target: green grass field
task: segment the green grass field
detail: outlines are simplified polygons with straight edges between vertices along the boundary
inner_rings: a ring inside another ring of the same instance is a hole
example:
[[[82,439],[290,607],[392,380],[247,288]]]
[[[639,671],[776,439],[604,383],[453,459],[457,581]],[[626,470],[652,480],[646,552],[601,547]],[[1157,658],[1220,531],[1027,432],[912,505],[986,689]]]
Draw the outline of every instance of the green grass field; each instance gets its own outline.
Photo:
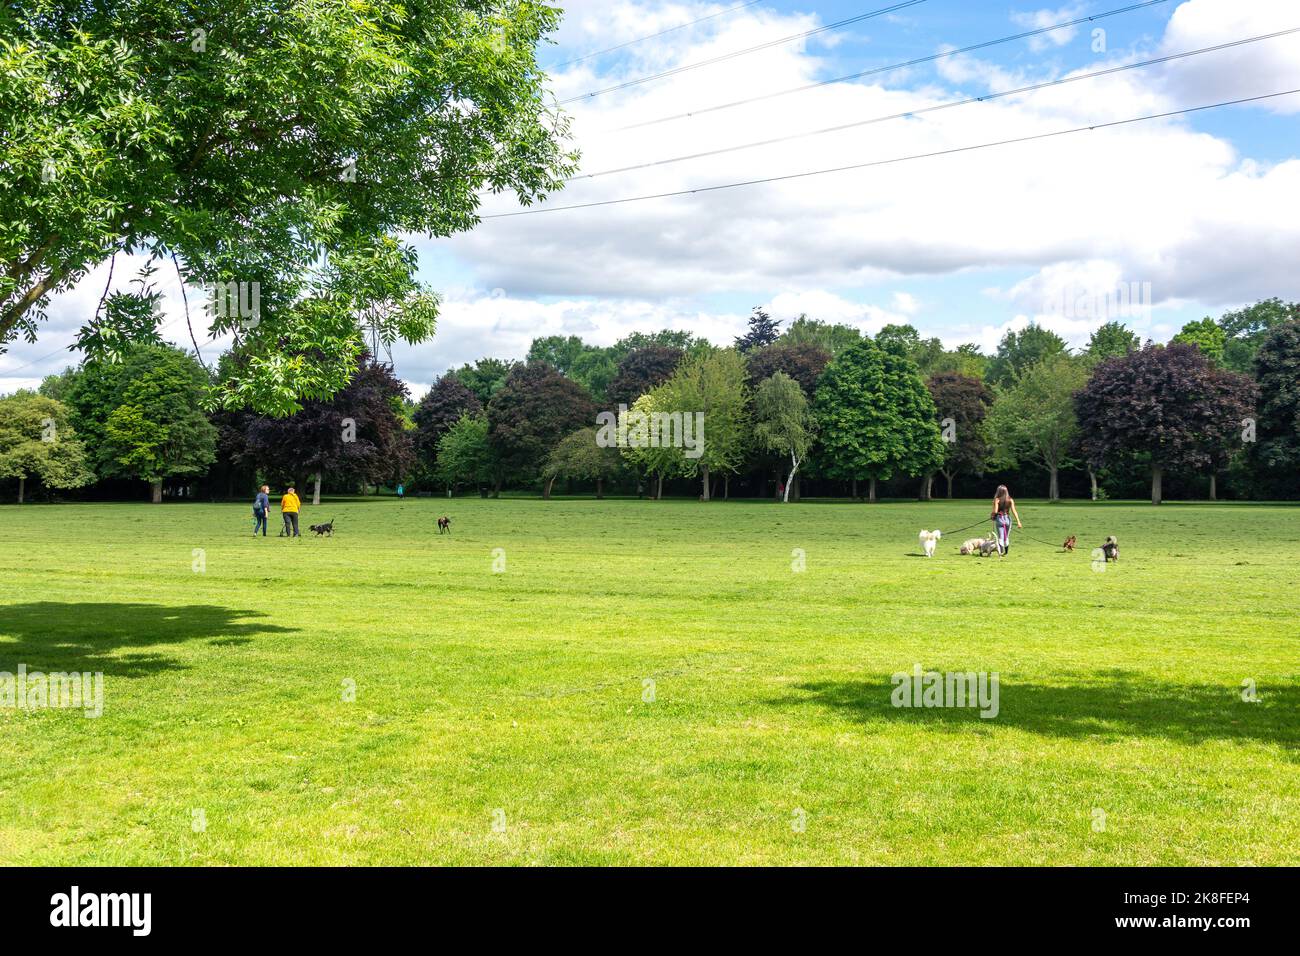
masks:
[[[305,509],[307,521],[339,519],[333,540],[252,539],[247,506],[232,504],[4,506],[0,511],[0,670],[103,671],[104,712],[97,720],[73,710],[0,708],[0,861],[25,864],[1293,864],[1300,856],[1300,508],[1277,506],[1019,502],[1026,532],[1055,543],[1074,532],[1084,547],[1072,555],[1020,536],[1007,559],[958,557],[959,535],[945,539],[933,561],[916,556],[919,528],[958,528],[987,514],[987,502],[777,504],[480,499],[350,499]],[[1000,673],[1000,714],[986,721],[973,710],[893,708],[890,674],[923,668]],[[1089,552],[1109,532],[1120,537],[1121,562],[1096,573]],[[438,537],[434,518],[451,514],[454,534]],[[1242,701],[1245,680],[1255,681],[1258,702]],[[792,571],[793,549],[803,549],[806,571]]]

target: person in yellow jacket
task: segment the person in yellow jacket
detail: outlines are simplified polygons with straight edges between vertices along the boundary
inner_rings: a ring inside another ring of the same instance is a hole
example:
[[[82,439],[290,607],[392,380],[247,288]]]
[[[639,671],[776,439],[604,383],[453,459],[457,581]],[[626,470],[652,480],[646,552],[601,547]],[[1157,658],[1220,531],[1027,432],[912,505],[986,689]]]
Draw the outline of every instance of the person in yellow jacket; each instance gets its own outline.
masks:
[[[300,537],[299,526],[299,513],[301,506],[300,500],[295,491],[295,487],[289,487],[283,497],[280,504],[284,525],[283,536]]]

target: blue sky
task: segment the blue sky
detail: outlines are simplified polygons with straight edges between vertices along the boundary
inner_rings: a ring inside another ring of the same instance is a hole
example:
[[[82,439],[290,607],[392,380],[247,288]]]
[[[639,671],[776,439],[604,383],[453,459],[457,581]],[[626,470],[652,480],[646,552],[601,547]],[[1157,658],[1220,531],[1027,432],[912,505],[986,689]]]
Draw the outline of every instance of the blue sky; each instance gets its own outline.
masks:
[[[1078,344],[1105,319],[1118,316],[1147,337],[1166,339],[1185,321],[1271,295],[1299,299],[1300,95],[1185,117],[776,184],[600,208],[487,220],[470,234],[434,241],[415,236],[423,275],[445,298],[439,333],[431,344],[397,350],[398,372],[418,393],[445,369],[480,356],[520,357],[536,335],[575,334],[604,345],[636,329],[688,328],[715,341],[728,342],[757,304],[785,321],[802,312],[874,331],[887,322],[905,320],[953,345],[972,340],[989,349],[1006,330],[1039,320]],[[1288,0],[1172,0],[1074,29],[733,109],[627,132],[629,124],[866,70],[1128,5],[1125,0],[1089,0],[1049,4],[926,0],[909,9],[567,106],[585,172],[603,170],[838,125],[1300,26],[1300,5]],[[956,148],[1300,87],[1300,33],[1230,50],[910,118],[571,184],[551,204],[608,200]],[[554,71],[552,88],[561,99],[762,43],[890,5],[868,2],[763,3]],[[703,2],[570,2],[557,44],[540,55],[549,66],[735,5]],[[32,383],[66,362],[66,355],[44,358],[70,336],[104,279],[94,274],[55,304],[47,336],[0,358],[0,391]],[[1116,287],[1149,289],[1149,306],[1107,315]],[[484,213],[517,209],[509,197],[489,197]],[[1105,29],[1104,49],[1097,50],[1093,28]]]

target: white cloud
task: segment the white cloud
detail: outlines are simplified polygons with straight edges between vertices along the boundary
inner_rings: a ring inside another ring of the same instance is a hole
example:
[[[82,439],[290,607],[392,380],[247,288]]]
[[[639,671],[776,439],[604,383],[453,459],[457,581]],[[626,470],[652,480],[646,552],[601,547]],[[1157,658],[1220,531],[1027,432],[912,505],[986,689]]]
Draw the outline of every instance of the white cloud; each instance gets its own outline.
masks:
[[[1029,12],[1017,12],[1012,14],[1012,21],[1018,25],[1030,29],[1041,29],[1057,23],[1065,22],[1079,18],[1084,12],[1084,7],[1080,5],[1070,5],[1055,9],[1044,8]],[[1028,43],[1031,50],[1039,52],[1055,47],[1063,46],[1071,42],[1077,34],[1077,27],[1071,26],[1029,38]]]

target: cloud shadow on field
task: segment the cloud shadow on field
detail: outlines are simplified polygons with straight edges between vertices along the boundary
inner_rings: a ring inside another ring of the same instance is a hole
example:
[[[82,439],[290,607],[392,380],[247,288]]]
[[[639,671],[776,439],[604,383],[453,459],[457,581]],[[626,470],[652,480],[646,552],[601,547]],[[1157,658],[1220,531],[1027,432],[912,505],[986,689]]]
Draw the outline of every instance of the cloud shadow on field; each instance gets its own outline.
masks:
[[[264,623],[265,613],[210,605],[161,605],[137,603],[80,603],[36,602],[0,606],[0,670],[14,672],[19,662],[32,671],[100,671],[120,677],[139,677],[183,667],[176,659],[154,652],[131,653],[156,646],[206,639],[214,646],[242,645],[258,634],[292,632],[293,628]]]
[[[1056,686],[1000,680],[999,712],[995,718],[981,719],[978,708],[896,708],[890,703],[894,686],[886,676],[874,681],[817,681],[795,685],[794,694],[773,701],[779,705],[810,704],[845,713],[853,719],[882,727],[892,722],[926,725],[940,731],[960,733],[1008,726],[1049,737],[1115,741],[1135,736],[1161,738],[1184,743],[1199,743],[1215,740],[1237,740],[1279,745],[1291,751],[1292,759],[1300,759],[1300,688],[1293,684],[1258,682],[1258,703],[1243,702],[1240,686],[1229,684],[1174,684],[1135,677]]]

